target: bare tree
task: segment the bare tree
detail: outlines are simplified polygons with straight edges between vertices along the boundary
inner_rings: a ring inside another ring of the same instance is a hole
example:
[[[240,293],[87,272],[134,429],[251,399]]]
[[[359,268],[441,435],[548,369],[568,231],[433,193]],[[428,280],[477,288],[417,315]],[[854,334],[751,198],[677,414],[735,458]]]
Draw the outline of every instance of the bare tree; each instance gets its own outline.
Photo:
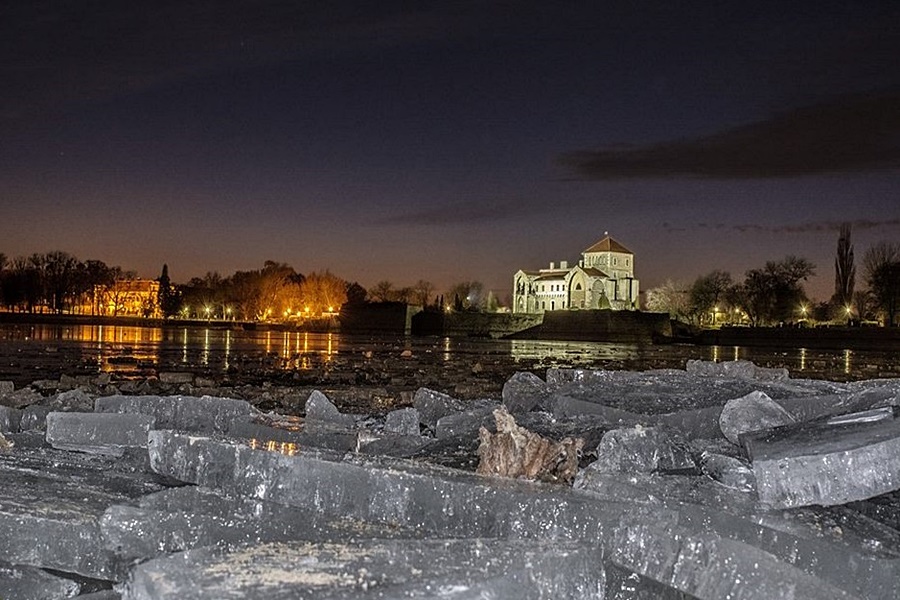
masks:
[[[308,306],[312,315],[318,315],[324,312],[335,312],[347,301],[347,282],[326,270],[321,272],[315,272],[308,275],[300,286],[300,294],[305,310]]]
[[[386,302],[393,299],[393,285],[390,281],[382,280],[375,284],[372,288],[369,289],[369,295],[376,300],[382,302]]]
[[[669,279],[657,287],[647,290],[646,295],[646,306],[649,311],[669,313],[670,318],[680,320],[687,320],[689,311],[689,297],[685,284]]]
[[[896,316],[900,310],[900,244],[896,244],[882,241],[868,249],[863,258],[863,262],[866,274],[866,278],[869,290],[883,316],[886,326],[894,326]]]
[[[435,287],[431,282],[420,279],[413,287],[413,300],[416,304],[424,307],[428,305],[435,291]]]

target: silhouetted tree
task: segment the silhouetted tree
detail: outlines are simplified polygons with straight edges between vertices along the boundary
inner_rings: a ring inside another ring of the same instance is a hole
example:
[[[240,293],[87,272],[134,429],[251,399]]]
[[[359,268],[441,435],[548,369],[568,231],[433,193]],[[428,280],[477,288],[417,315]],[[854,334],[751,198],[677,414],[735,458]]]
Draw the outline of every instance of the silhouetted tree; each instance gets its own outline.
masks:
[[[157,300],[160,311],[165,319],[176,316],[180,309],[180,299],[176,289],[172,286],[168,271],[168,265],[164,263],[160,277],[157,280],[159,284],[158,296]]]
[[[352,283],[348,283],[346,291],[347,301],[348,305],[358,306],[366,303],[367,292],[357,281]]]
[[[424,307],[428,306],[432,295],[434,295],[435,287],[431,282],[420,279],[413,287],[413,294],[412,301],[416,304]]]
[[[896,325],[895,319],[900,311],[900,244],[896,244],[882,241],[868,249],[864,255],[863,260],[867,283],[871,294],[877,306],[884,318],[885,325],[890,326]]]
[[[76,276],[79,262],[75,257],[63,251],[53,251],[43,255],[36,254],[32,256],[31,261],[41,274],[43,287],[45,294],[45,300],[53,311],[60,314],[73,303],[76,287]]]
[[[368,294],[375,300],[381,302],[393,301],[393,284],[389,281],[385,280],[381,280],[374,285],[373,287],[369,289]]]
[[[689,311],[692,323],[695,317],[702,324],[704,320],[712,320],[711,315],[715,315],[715,308],[724,301],[726,292],[733,284],[730,273],[719,270],[714,270],[708,274],[698,277],[692,285],[689,292]]]
[[[773,324],[791,320],[796,314],[800,305],[807,301],[801,282],[815,273],[814,265],[805,259],[788,255],[784,260],[767,262],[763,269],[755,269],[748,271],[744,282],[735,288],[734,296],[747,315],[752,325]]]
[[[89,313],[93,315],[102,313],[100,305],[104,297],[105,293],[115,282],[115,272],[103,262],[98,260],[86,260],[81,266],[79,273],[80,288],[85,299],[89,299],[91,307]]]
[[[851,240],[851,225],[846,223],[841,226],[835,260],[835,289],[833,302],[837,307],[844,308],[852,306],[855,284],[855,277],[856,271],[854,261],[854,252]]]
[[[448,291],[447,295],[454,297],[454,306],[456,310],[484,310],[486,299],[484,292],[484,287],[482,283],[477,281],[464,281],[452,285]]]
[[[7,259],[6,254],[0,253],[0,304],[5,304],[4,297],[4,282]]]

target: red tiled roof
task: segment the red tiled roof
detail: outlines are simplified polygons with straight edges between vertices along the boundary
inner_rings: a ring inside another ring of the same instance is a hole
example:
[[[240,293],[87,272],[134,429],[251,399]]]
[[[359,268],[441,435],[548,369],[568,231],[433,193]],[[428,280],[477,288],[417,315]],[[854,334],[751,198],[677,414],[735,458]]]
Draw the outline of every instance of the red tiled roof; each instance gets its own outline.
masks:
[[[584,251],[584,253],[609,252],[613,252],[629,254],[633,254],[632,252],[611,237],[607,236]]]

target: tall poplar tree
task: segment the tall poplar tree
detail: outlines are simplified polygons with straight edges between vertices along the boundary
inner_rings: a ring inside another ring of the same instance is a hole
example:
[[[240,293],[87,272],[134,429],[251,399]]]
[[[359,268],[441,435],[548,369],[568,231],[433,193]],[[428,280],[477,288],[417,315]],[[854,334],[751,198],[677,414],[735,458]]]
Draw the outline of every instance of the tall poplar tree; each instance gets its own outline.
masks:
[[[841,226],[835,261],[835,289],[833,301],[839,309],[850,307],[853,301],[856,271],[854,261],[854,250],[851,241],[851,227],[849,223],[845,223]]]

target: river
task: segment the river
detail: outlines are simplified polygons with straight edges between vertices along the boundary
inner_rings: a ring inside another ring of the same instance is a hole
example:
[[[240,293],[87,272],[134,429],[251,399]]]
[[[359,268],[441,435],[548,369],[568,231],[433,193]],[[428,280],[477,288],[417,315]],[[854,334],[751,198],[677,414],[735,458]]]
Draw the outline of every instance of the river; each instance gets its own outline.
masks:
[[[576,367],[639,370],[683,367],[690,358],[716,361],[749,360],[763,367],[786,367],[794,378],[811,378],[843,381],[887,377],[900,377],[898,353],[881,350],[815,350],[803,348],[770,348],[733,346],[649,345],[595,342],[566,342],[435,337],[379,337],[269,330],[246,330],[196,326],[136,327],[100,325],[0,324],[0,380],[13,380],[18,387],[36,380],[108,372],[124,377],[152,375],[161,371],[187,370],[212,375],[258,369],[302,372],[309,369],[353,370],[360,359],[381,361],[385,369],[401,359],[417,361],[423,370],[459,365],[491,364],[502,377],[521,369],[540,373],[548,367]]]

